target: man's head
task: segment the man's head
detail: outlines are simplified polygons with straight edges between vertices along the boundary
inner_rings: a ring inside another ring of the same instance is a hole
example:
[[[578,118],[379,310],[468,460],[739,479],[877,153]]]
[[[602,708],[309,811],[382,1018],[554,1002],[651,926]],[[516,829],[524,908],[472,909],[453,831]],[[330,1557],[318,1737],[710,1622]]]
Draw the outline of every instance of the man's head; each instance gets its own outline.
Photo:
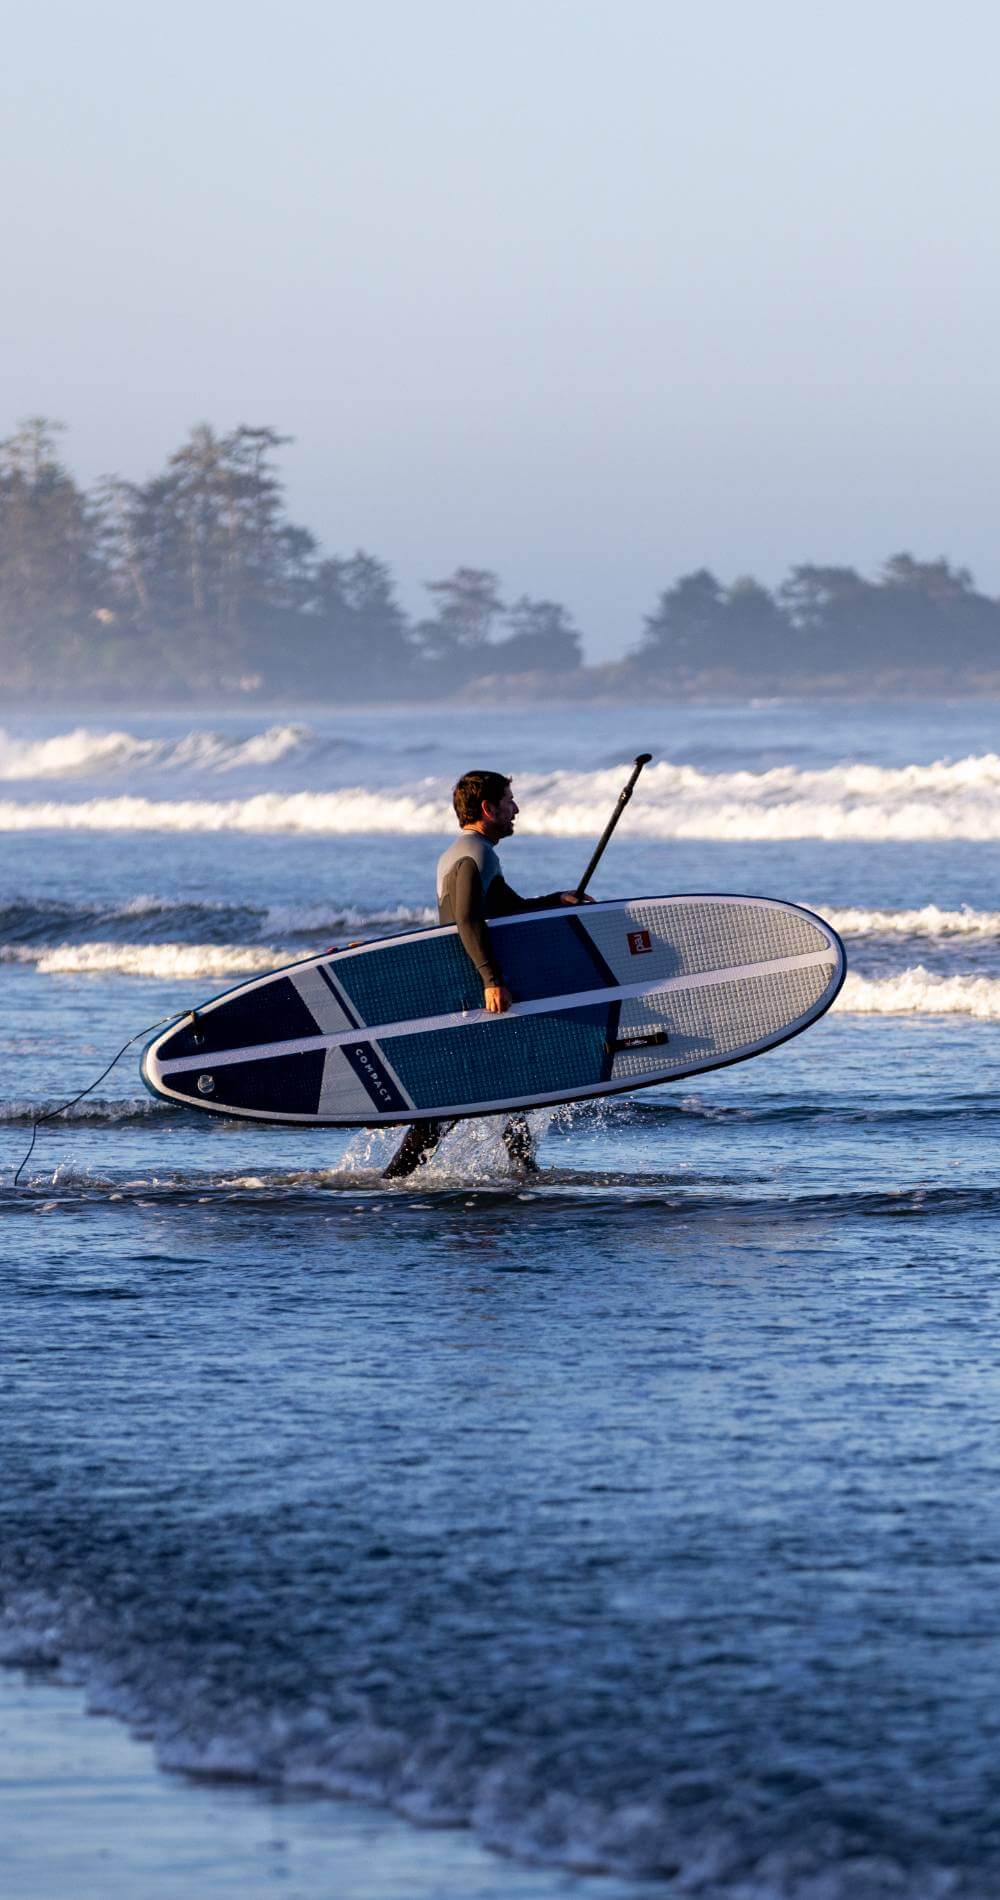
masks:
[[[454,787],[453,802],[460,826],[464,828],[475,827],[493,844],[512,834],[518,808],[513,798],[510,777],[491,771],[473,771],[463,775]]]

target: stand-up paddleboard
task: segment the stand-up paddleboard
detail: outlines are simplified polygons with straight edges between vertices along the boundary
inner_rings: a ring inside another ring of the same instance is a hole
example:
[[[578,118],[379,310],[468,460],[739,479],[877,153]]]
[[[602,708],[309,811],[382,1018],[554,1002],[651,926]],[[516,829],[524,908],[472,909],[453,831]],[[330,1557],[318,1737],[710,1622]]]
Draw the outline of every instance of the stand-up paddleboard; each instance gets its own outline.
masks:
[[[564,907],[491,921],[490,932],[515,1005],[502,1016],[484,1011],[480,982],[453,926],[424,930],[297,962],[231,989],[178,1020],[149,1044],[142,1057],[142,1079],[161,1098],[224,1115],[288,1123],[353,1126],[401,1123],[424,1117],[458,1118],[629,1091],[740,1061],[774,1047],[810,1026],[834,1001],[846,973],[843,945],[829,924],[798,906],[755,897],[682,895]]]

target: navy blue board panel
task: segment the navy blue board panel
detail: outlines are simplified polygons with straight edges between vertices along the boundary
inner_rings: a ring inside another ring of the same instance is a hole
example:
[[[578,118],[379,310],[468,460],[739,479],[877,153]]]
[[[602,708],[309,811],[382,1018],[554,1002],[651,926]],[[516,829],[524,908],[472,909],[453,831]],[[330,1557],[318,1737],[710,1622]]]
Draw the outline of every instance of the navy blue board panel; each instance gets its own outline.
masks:
[[[290,1041],[319,1035],[319,1026],[288,977],[278,977],[266,985],[237,994],[192,1022],[189,1016],[160,1047],[161,1060],[176,1060],[188,1057],[204,1066],[212,1054],[271,1042],[275,1037],[275,1025],[280,1024],[280,1039]]]
[[[314,1116],[318,1113],[325,1061],[325,1050],[321,1050],[226,1064],[212,1072],[210,1058],[203,1060],[198,1067],[171,1075],[171,1087],[197,1105],[222,1108],[258,1110],[262,1102],[275,1114]],[[210,1088],[198,1088],[199,1081],[212,1083]]]
[[[507,984],[517,1001],[527,1001],[614,986],[614,978],[578,920],[570,914],[540,918],[529,926],[500,921],[490,924],[491,934]]]
[[[369,1025],[410,1020],[482,1007],[482,983],[456,935],[436,936],[417,941],[404,938],[387,948],[338,959],[335,968],[336,981],[362,1022]]]
[[[336,980],[366,1025],[406,1021],[482,1008],[482,989],[479,977],[455,934],[418,941],[406,940],[376,953],[341,959],[336,964]],[[611,986],[615,980],[577,919],[568,915],[540,918],[529,926],[502,919],[490,921],[490,934],[505,981],[518,1002]]]
[[[601,1005],[524,1017],[500,1017],[431,1034],[383,1038],[379,1045],[418,1109],[451,1105],[458,1085],[464,1100],[485,1105],[527,1095],[543,1096],[564,1089],[585,1088],[599,1082],[606,1073],[606,1042],[613,1037],[617,1007]]]

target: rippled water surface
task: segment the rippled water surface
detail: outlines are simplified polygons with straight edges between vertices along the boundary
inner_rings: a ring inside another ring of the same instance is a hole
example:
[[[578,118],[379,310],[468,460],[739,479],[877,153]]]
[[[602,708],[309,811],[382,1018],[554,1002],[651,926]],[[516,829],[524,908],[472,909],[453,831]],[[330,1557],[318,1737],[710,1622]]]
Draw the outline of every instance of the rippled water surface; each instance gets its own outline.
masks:
[[[384,1802],[420,1825],[466,1826],[519,1864],[550,1865],[553,1894],[597,1869],[630,1891],[738,1896],[969,1895],[1000,1892],[997,1771],[1000,1400],[997,1223],[1000,761],[991,751],[996,708],[763,708],[477,716],[475,755],[515,772],[526,832],[503,847],[509,881],[526,892],[575,881],[637,749],[657,754],[597,878],[595,894],[741,889],[810,903],[845,933],[851,975],[832,1014],[783,1050],[690,1083],[536,1119],[541,1175],[512,1180],[494,1122],[457,1129],[429,1170],[389,1189],[379,1178],[393,1138],[226,1124],[151,1102],[130,1055],[64,1119],[44,1125],[17,1190],[10,1184],[38,1113],[89,1083],[129,1034],[287,956],[424,922],[464,739],[443,747],[440,714],[91,720],[19,719],[0,741],[0,959],[3,986],[0,1573],[3,1655],[66,1673],[153,1738],[167,1766]],[[424,1839],[415,1899],[432,1894]]]

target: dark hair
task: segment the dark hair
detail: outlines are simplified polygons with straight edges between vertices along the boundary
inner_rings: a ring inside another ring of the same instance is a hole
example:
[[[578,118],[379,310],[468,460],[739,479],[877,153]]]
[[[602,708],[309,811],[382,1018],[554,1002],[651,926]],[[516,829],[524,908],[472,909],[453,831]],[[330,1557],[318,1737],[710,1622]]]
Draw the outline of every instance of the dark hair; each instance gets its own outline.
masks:
[[[463,775],[454,786],[453,803],[460,826],[475,824],[482,818],[482,805],[484,801],[494,805],[499,803],[511,782],[510,777],[493,771],[472,771]]]

